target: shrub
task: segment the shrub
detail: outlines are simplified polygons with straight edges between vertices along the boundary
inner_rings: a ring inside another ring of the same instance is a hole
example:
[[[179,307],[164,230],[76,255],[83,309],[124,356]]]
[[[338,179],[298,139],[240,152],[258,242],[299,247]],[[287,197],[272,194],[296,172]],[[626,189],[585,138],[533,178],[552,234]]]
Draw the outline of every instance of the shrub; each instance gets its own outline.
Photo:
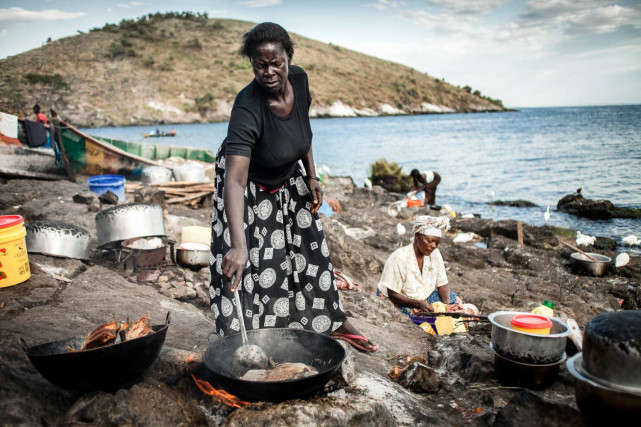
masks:
[[[152,68],[155,62],[154,58],[151,56],[146,56],[143,61],[143,65],[148,68]]]
[[[205,116],[211,107],[211,106],[212,101],[213,103],[214,97],[211,93],[207,93],[201,97],[196,98],[195,101],[196,108],[201,115],[201,116]]]
[[[202,49],[202,44],[198,38],[197,37],[193,37],[195,38],[189,40],[186,45],[187,48],[198,49]]]
[[[403,176],[402,175],[402,167],[395,162],[388,162],[385,158],[381,158],[376,161],[370,165],[370,176],[372,177],[380,175],[391,175],[399,177]]]
[[[157,69],[161,71],[173,71],[173,68],[169,62],[165,61],[164,61],[158,65]]]
[[[42,84],[52,86],[57,89],[64,88],[68,87],[68,85],[64,80],[62,76],[58,73],[52,74],[48,74],[28,73],[25,77],[30,84]]]

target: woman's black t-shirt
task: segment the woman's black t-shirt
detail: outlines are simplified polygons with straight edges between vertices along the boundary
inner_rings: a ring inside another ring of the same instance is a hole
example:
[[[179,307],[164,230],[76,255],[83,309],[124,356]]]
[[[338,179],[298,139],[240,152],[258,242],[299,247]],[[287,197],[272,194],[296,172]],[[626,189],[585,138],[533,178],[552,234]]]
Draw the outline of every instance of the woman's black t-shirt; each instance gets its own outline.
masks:
[[[255,80],[240,91],[235,100],[228,128],[228,133],[223,145],[223,154],[228,155],[238,155],[250,158],[249,173],[249,180],[270,189],[275,189],[283,185],[293,172],[297,162],[307,154],[311,146],[312,134],[309,118],[309,109],[311,102],[307,76],[304,70],[296,66],[290,66],[288,77],[294,91],[294,106],[290,115],[285,117],[278,116],[271,108],[263,90]]]

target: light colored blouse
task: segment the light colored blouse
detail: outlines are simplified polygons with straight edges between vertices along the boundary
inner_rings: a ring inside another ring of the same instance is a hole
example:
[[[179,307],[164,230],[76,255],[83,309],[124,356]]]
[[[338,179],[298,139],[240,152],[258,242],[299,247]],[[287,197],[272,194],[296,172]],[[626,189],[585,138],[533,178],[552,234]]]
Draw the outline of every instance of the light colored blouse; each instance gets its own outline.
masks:
[[[442,256],[439,250],[435,249],[429,256],[424,257],[422,271],[419,270],[418,264],[413,247],[413,243],[395,250],[390,256],[386,262],[378,285],[378,289],[383,295],[388,296],[387,290],[390,289],[409,298],[417,300],[426,300],[431,293],[435,291],[437,287],[445,286],[448,282]]]

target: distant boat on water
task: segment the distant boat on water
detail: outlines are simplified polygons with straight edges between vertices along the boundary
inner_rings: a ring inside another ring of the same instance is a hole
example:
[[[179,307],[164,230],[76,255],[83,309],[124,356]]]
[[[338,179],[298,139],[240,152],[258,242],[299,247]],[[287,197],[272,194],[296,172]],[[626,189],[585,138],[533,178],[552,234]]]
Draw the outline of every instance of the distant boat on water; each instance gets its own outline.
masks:
[[[175,129],[173,129],[169,132],[161,131],[157,129],[149,133],[143,133],[144,138],[161,137],[175,137],[176,133]]]
[[[149,166],[161,166],[173,169],[172,165],[162,163],[162,161],[172,157],[215,164],[215,157],[209,150],[198,148],[131,142],[89,135],[61,120],[60,135],[64,152],[68,159],[71,172],[75,175],[79,174],[86,175],[117,174],[132,178],[140,177],[143,168]]]

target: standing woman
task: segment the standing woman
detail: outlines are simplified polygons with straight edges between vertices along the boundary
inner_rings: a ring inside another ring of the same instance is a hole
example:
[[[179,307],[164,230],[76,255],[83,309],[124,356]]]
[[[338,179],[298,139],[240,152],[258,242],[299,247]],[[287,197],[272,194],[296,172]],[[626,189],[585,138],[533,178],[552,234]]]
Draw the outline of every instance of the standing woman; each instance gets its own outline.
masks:
[[[291,64],[294,51],[293,43],[286,30],[274,23],[261,23],[245,34],[241,54],[250,59],[255,79],[237,94],[232,111],[227,136],[217,154],[216,176],[214,197],[210,295],[218,334],[223,337],[240,331],[233,294],[238,289],[242,300],[244,321],[247,329],[272,328],[302,328],[344,339],[363,351],[377,351],[376,347],[354,329],[346,318],[335,286],[328,248],[317,212],[322,202],[323,193],[315,169],[312,151],[312,132],[308,114],[311,100],[306,72]]]

